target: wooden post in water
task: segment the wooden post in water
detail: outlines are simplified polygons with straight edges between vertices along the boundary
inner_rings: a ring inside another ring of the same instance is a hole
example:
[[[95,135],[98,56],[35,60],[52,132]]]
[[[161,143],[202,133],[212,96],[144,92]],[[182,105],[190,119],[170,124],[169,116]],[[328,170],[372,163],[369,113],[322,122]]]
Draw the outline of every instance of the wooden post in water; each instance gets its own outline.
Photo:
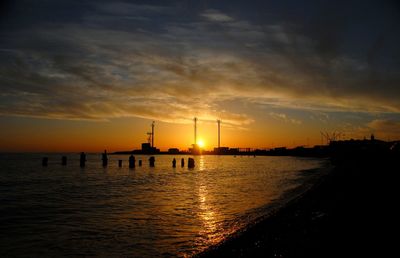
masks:
[[[102,155],[102,163],[103,167],[107,167],[108,163],[108,159],[106,150],[104,150],[104,153]]]
[[[194,168],[195,166],[195,162],[193,158],[188,158],[188,168]]]
[[[86,154],[83,152],[81,152],[80,157],[80,166],[81,168],[85,167],[86,158]]]
[[[64,166],[68,165],[67,164],[67,157],[66,156],[62,156],[62,159],[61,164]]]
[[[48,165],[48,157],[43,157],[42,162],[42,166],[47,167]]]
[[[134,168],[135,166],[135,158],[132,154],[129,158],[129,168]]]
[[[155,160],[154,156],[151,156],[149,159],[149,163],[150,167],[154,167],[155,165]]]

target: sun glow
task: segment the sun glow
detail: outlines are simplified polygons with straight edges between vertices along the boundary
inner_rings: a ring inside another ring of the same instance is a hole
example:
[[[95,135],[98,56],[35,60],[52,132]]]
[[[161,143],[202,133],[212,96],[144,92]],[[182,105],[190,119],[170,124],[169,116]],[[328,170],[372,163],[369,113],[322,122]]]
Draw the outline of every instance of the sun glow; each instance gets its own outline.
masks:
[[[200,139],[197,141],[197,145],[201,148],[204,148],[205,146],[204,140]]]

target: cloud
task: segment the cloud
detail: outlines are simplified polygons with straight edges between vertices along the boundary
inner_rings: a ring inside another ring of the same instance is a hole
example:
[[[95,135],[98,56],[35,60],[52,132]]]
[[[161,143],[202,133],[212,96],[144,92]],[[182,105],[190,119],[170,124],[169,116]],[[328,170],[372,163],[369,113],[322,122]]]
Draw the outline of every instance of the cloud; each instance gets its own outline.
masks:
[[[211,9],[209,9],[207,10],[200,15],[210,21],[215,22],[231,22],[235,20],[231,17],[217,10]]]
[[[223,119],[225,123],[239,126],[251,123],[252,119],[245,114],[223,112],[213,103],[219,96],[218,88],[208,81],[222,76],[213,67],[219,67],[232,60],[224,58],[217,61],[210,60],[206,57],[182,58],[166,53],[154,54],[158,50],[146,44],[152,40],[146,33],[138,33],[134,34],[114,31],[83,30],[79,28],[66,28],[63,35],[52,39],[68,46],[69,51],[67,55],[53,53],[54,49],[37,51],[33,48],[28,51],[18,51],[10,58],[12,65],[2,71],[9,76],[0,78],[3,92],[0,108],[1,114],[66,119],[83,119],[104,120],[115,117],[127,117],[132,116],[155,119],[170,122],[187,122],[194,114],[204,119]],[[47,33],[34,33],[38,41],[47,37]],[[112,35],[111,40],[100,41],[103,33]],[[125,52],[119,52],[120,42],[127,42]],[[68,38],[73,38],[76,44],[68,45]],[[167,50],[177,51],[174,46]],[[202,73],[208,75],[207,80]]]
[[[378,133],[391,135],[395,135],[398,137],[400,137],[400,121],[393,120],[387,119],[375,119],[368,123],[367,126]]]
[[[341,125],[336,128],[338,133],[339,131],[345,139],[351,139],[349,138],[358,139],[369,138],[371,134],[374,134],[377,139],[386,140],[390,139],[392,140],[396,139],[400,139],[400,121],[393,113],[390,117],[370,119],[363,123],[356,123],[353,121],[351,122],[341,123]]]
[[[400,76],[393,68],[379,69],[379,55],[386,41],[373,48],[373,58],[368,59],[348,51],[341,51],[345,46],[341,33],[346,25],[335,23],[333,18],[323,22],[333,30],[322,31],[319,25],[296,24],[290,20],[284,21],[277,19],[258,21],[236,15],[231,16],[218,9],[195,10],[196,16],[185,15],[185,10],[175,6],[143,5],[121,2],[111,3],[95,2],[77,19],[53,22],[43,21],[13,30],[3,30],[4,40],[0,45],[0,114],[65,119],[82,119],[105,120],[115,117],[140,117],[171,122],[188,122],[195,115],[206,120],[220,119],[235,126],[246,126],[256,119],[251,114],[238,112],[223,105],[223,101],[250,103],[323,112],[341,111],[346,112],[399,113]],[[295,124],[302,122],[276,113],[273,117]],[[397,38],[389,38],[396,42]],[[372,52],[368,48],[365,53]]]
[[[301,125],[302,123],[302,121],[292,118],[283,113],[269,112],[269,115],[275,119],[278,120],[282,121],[286,123],[291,123],[295,125]]]
[[[164,14],[172,12],[174,10],[170,7],[159,5],[138,4],[121,1],[114,1],[111,3],[107,2],[103,3],[93,3],[93,7],[99,11],[100,11],[100,14],[121,15],[135,16],[139,15],[139,16],[147,13],[154,14]]]

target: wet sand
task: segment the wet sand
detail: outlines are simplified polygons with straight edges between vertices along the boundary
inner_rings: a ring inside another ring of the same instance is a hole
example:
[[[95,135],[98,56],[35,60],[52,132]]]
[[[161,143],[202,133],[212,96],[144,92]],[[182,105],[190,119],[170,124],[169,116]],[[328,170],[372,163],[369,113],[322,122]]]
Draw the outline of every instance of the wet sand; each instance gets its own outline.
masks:
[[[394,158],[359,157],[355,159],[340,160],[329,174],[321,178],[304,194],[263,220],[238,233],[228,240],[201,253],[197,257],[360,257],[367,256],[384,257],[396,250],[398,228],[398,202],[397,198],[400,187],[397,182],[396,175],[400,169],[399,162]]]

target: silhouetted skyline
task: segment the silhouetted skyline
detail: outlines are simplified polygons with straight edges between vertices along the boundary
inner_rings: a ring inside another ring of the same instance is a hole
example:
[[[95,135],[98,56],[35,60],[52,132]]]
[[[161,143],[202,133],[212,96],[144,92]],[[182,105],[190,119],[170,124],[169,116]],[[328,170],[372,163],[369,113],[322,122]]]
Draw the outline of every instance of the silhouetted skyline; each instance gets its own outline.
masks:
[[[385,140],[400,139],[400,62],[399,5],[394,1],[250,1],[93,1],[2,1],[0,20],[0,151],[86,151],[139,149],[146,140],[150,122],[156,121],[157,128],[154,146],[163,150],[171,148],[187,149],[193,142],[193,116],[198,118],[198,136],[210,150],[218,146],[216,120],[221,119],[221,146],[250,147],[256,148],[321,144],[320,131],[341,132],[346,139],[367,137],[372,133]]]

